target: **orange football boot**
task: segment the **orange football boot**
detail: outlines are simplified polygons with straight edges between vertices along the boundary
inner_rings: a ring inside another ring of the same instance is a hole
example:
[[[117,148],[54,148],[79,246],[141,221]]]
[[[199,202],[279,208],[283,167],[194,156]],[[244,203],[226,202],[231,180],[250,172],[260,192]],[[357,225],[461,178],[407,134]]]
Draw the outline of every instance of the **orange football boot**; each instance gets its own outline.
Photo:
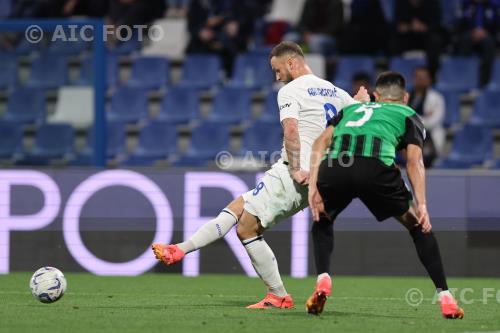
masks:
[[[448,295],[443,295],[440,299],[441,310],[443,317],[447,318],[448,319],[462,319],[464,316],[464,310],[458,306],[457,302],[455,300],[452,296]]]
[[[169,245],[159,244],[161,243],[156,243],[152,245],[152,249],[157,259],[161,261],[166,265],[169,266],[181,261],[184,258],[185,254],[178,246],[173,244]]]
[[[315,290],[311,296],[308,299],[306,303],[306,309],[308,313],[318,315],[323,312],[325,304],[328,298],[331,294],[332,287],[332,283],[331,279],[329,275],[326,274],[317,281]]]
[[[271,293],[268,293],[263,300],[255,304],[247,306],[248,309],[259,309],[276,308],[280,308],[285,309],[294,308],[294,302],[290,294],[283,297],[279,297]]]

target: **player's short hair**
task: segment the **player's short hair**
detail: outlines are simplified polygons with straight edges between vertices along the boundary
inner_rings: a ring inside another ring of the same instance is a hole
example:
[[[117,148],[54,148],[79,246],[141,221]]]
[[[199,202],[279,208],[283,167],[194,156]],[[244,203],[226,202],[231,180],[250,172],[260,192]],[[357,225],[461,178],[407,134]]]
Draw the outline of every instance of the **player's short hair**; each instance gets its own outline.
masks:
[[[388,71],[380,74],[376,80],[375,89],[381,98],[387,99],[398,100],[402,100],[406,91],[406,81],[402,74],[398,72]]]
[[[282,41],[271,50],[269,58],[270,59],[273,57],[280,57],[284,55],[294,56],[298,56],[304,58],[304,54],[300,46],[297,44],[293,42],[289,41]]]

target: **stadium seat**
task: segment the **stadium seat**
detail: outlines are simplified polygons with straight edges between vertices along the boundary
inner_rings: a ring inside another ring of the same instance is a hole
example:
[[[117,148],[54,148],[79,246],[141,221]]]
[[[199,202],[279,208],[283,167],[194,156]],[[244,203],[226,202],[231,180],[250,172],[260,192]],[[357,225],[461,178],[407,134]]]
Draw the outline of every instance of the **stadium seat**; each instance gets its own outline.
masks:
[[[108,110],[107,115],[109,121],[118,121],[128,123],[137,123],[148,117],[148,96],[146,91],[140,88],[124,87],[120,87],[114,94],[111,99],[111,102]]]
[[[125,124],[121,122],[108,121],[106,125],[106,144],[107,148],[106,153],[107,158],[113,159],[117,156],[122,155],[126,153],[126,131]],[[92,126],[87,137],[87,142],[85,147],[80,154],[80,155],[92,157],[94,152],[95,138],[95,130]]]
[[[198,54],[191,54],[186,57],[182,72],[182,76],[178,86],[185,87],[190,87],[198,89],[209,89],[215,86],[220,82],[222,69],[220,60],[216,55]]]
[[[138,39],[137,37],[133,37],[129,39],[119,43],[113,48],[109,49],[109,52],[114,55],[119,56],[125,56],[130,55],[133,53],[140,51],[142,44]]]
[[[177,152],[177,130],[175,126],[168,122],[155,120],[146,125],[141,131],[139,137],[139,143],[137,148],[126,162],[124,163],[128,165],[151,165],[156,161],[165,159],[171,154]]]
[[[131,76],[126,85],[132,87],[138,87],[150,90],[158,90],[167,86],[169,82],[170,72],[170,63],[165,57],[141,57],[136,59],[135,59],[132,65]]]
[[[217,93],[214,99],[212,110],[209,119],[217,122],[229,124],[236,124],[246,120],[251,120],[251,98],[250,91],[244,88],[237,88],[225,87]]]
[[[169,59],[179,61],[184,60],[186,47],[189,41],[189,33],[187,25],[187,18],[175,18],[169,17],[159,19],[154,22],[154,25],[162,29],[166,32],[169,32],[161,39],[150,40],[149,42],[142,51],[142,55],[168,57]]]
[[[355,74],[359,72],[364,72],[371,76],[374,80],[375,72],[375,63],[373,58],[368,56],[347,56],[340,59],[338,63],[335,77],[332,81],[334,85],[339,87],[347,91],[350,91],[352,84],[352,79]]]
[[[256,121],[249,126],[245,131],[243,137],[240,155],[244,155],[252,151],[254,158],[259,158],[259,152],[266,152],[265,157],[268,161],[272,154],[281,151],[283,143],[283,129],[279,122],[273,122],[275,123],[268,122]]]
[[[488,127],[500,128],[500,93],[497,91],[490,91],[486,90],[481,93],[476,99],[474,105],[474,110],[472,115],[469,121],[470,124]]]
[[[28,165],[46,165],[53,159],[62,159],[68,157],[74,153],[74,131],[71,126],[64,124],[45,124],[38,127],[36,134],[34,147],[31,151],[26,153],[23,159],[18,162],[19,164]]]
[[[479,126],[467,124],[463,129],[456,133],[452,145],[452,150],[448,156],[438,167],[445,168],[469,168],[474,165],[478,165],[482,164],[487,160],[492,159],[493,155],[493,134],[491,129]]]
[[[209,161],[213,161],[219,152],[229,150],[229,141],[230,143],[229,129],[227,125],[223,123],[212,122],[208,121],[202,123],[193,129],[188,150],[186,152],[179,160],[173,164],[177,166],[206,166]]]
[[[426,64],[426,60],[422,58],[411,58],[395,57],[390,60],[389,70],[399,72],[403,75],[406,81],[407,90],[411,90],[412,86],[413,71],[419,66],[422,66]]]
[[[11,92],[8,99],[4,120],[22,123],[24,124],[40,122],[44,121],[46,113],[45,106],[45,95],[43,90],[27,87],[18,87]]]
[[[53,54],[68,55],[78,55],[86,51],[90,48],[91,43],[89,41],[85,41],[80,39],[74,40],[64,40],[59,38],[49,43],[47,50],[47,52]]]
[[[442,61],[440,70],[438,74],[437,85],[436,84],[437,89],[442,90],[462,92],[467,92],[478,87],[479,77],[479,63],[477,58],[473,57],[447,57]]]
[[[500,59],[497,58],[494,63],[490,81],[486,88],[489,90],[500,91]]]
[[[68,82],[68,67],[66,58],[55,54],[44,54],[32,62],[31,73],[26,86],[44,89],[56,89],[67,84]]]
[[[42,43],[33,43],[29,42],[26,38],[22,38],[15,47],[14,52],[19,55],[27,55],[25,56],[32,54],[36,52],[40,52],[42,48]]]
[[[265,101],[263,106],[263,110],[258,120],[260,121],[276,123],[280,123],[279,110],[277,102],[277,96],[278,92],[276,91],[272,91],[266,96]]]
[[[13,86],[17,84],[18,80],[17,59],[16,54],[6,53],[0,53],[0,89],[6,89]]]
[[[0,159],[12,159],[16,153],[22,153],[23,137],[23,129],[19,124],[10,122],[0,122],[0,133],[2,133],[2,138],[0,141]]]
[[[106,78],[107,82],[106,83],[108,88],[117,86],[119,82],[119,68],[117,59],[116,55],[108,54],[106,60],[107,58],[106,67]],[[91,57],[87,57],[82,61],[80,69],[80,76],[77,85],[93,85],[94,73],[93,61],[93,57],[89,56]]]
[[[158,120],[162,120],[177,124],[187,123],[194,119],[199,118],[200,112],[199,92],[196,89],[175,87],[167,91],[161,103],[160,112],[157,118]]]
[[[245,54],[240,54],[236,59],[231,80],[228,84],[232,87],[246,88],[254,90],[259,90],[268,88],[273,85],[274,80],[273,73],[267,56],[256,53],[247,53]]]
[[[460,93],[452,91],[440,91],[444,98],[446,107],[445,114],[443,121],[444,127],[448,128],[459,123],[460,121]]]

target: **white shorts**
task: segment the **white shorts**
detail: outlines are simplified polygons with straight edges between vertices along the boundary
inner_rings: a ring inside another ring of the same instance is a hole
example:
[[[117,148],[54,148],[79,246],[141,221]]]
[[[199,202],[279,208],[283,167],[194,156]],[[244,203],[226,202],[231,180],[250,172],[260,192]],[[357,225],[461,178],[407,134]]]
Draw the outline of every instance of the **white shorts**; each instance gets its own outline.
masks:
[[[308,187],[297,184],[293,179],[290,174],[287,166],[280,160],[271,167],[265,174],[265,175],[257,185],[255,189],[243,194],[243,198],[245,202],[244,209],[249,213],[259,218],[261,225],[266,229],[271,227],[282,220],[295,214],[308,206]]]

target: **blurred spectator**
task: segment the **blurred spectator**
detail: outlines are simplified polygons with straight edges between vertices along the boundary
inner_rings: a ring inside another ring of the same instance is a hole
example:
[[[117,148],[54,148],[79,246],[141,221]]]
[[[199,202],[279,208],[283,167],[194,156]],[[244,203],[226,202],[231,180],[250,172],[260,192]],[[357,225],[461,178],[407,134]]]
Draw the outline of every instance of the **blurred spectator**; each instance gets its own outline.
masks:
[[[461,54],[468,55],[476,51],[481,55],[480,80],[481,86],[487,84],[490,78],[491,70],[495,55],[495,39],[498,28],[500,17],[499,11],[500,7],[498,1],[490,0],[464,0],[461,5],[461,9],[459,15],[459,25],[460,41],[459,50]]]
[[[341,47],[343,52],[359,54],[376,54],[382,52],[386,52],[387,48],[387,39],[388,27],[385,15],[379,0],[353,0],[351,6],[351,18],[349,28],[345,32],[342,37]]]
[[[432,88],[432,80],[430,71],[426,66],[422,66],[415,69],[413,76],[413,89],[410,94],[409,104],[422,118],[427,134],[423,149],[424,159],[424,163],[426,167],[432,166],[433,161],[442,154],[445,142],[445,131],[443,127],[443,122],[445,114],[445,104],[444,97],[438,92]]]
[[[372,79],[371,77],[368,73],[360,71],[362,72],[358,72],[353,75],[351,93],[353,96],[356,95],[360,87],[363,86],[367,89],[370,96],[371,101],[375,100],[372,89]]]
[[[303,9],[300,21],[298,25],[298,33],[290,33],[284,38],[287,40],[292,40],[298,43],[304,43],[311,53],[319,53],[325,55],[331,55],[335,49],[337,39],[343,27],[343,4],[341,0],[306,0]]]
[[[39,18],[60,17],[77,16],[103,17],[107,14],[108,6],[108,1],[92,0],[20,0],[14,2],[11,14],[11,18]]]
[[[262,6],[261,1],[255,0],[242,0],[238,1],[222,0],[191,0],[188,12],[188,27],[190,34],[190,41],[186,51],[189,53],[214,53],[221,56],[226,72],[229,74],[235,57],[238,53],[246,50],[248,42],[252,34],[255,21]]]
[[[439,66],[439,61],[442,45],[441,27],[440,23],[441,17],[441,8],[438,0],[397,0],[395,8],[395,34],[393,41],[392,49],[394,53],[399,54],[406,51],[415,50],[425,50],[427,57],[427,61],[433,78]]]
[[[0,19],[3,19],[9,16],[10,14],[11,8],[11,4],[12,6],[11,0],[0,0]]]
[[[168,9],[167,15],[165,16],[170,17],[185,17],[187,14],[188,9],[190,0],[166,0]]]
[[[162,17],[166,10],[166,5],[164,0],[110,0],[110,10],[109,14],[111,22],[116,26],[125,25],[125,26],[142,25],[151,23],[155,19]]]

